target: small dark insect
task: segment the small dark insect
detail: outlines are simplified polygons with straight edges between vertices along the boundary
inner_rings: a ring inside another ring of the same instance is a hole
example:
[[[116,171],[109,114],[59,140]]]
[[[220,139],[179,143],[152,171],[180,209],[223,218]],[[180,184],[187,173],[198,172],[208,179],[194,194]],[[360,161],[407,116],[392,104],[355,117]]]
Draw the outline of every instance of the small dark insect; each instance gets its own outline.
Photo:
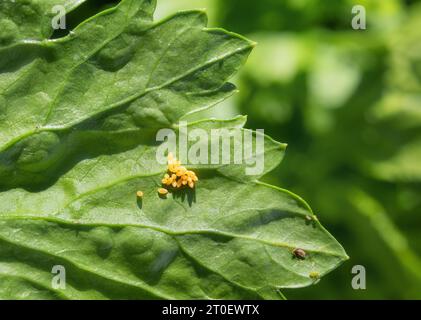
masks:
[[[303,249],[297,248],[298,249],[294,249],[293,253],[296,258],[303,260],[306,258],[306,253]]]

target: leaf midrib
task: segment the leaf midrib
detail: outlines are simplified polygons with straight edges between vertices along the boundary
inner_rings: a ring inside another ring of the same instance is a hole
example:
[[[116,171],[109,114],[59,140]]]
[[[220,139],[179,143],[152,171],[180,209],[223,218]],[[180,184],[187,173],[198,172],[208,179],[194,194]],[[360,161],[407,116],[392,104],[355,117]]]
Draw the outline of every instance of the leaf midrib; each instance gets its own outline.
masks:
[[[15,216],[0,215],[0,221],[17,220],[26,220],[43,221],[67,225],[76,226],[99,227],[103,226],[112,228],[133,227],[153,230],[171,236],[200,235],[214,235],[245,240],[258,242],[267,245],[274,247],[284,248],[291,251],[297,248],[296,247],[285,242],[273,242],[262,239],[229,232],[222,231],[214,229],[202,229],[192,230],[174,231],[164,227],[144,224],[128,223],[115,223],[93,222],[80,222],[80,220],[76,220],[53,217],[48,215],[42,216],[33,216],[29,215]],[[315,253],[323,255],[327,255],[343,259],[346,257],[336,253],[327,251],[320,251],[309,248],[301,248],[310,253]]]

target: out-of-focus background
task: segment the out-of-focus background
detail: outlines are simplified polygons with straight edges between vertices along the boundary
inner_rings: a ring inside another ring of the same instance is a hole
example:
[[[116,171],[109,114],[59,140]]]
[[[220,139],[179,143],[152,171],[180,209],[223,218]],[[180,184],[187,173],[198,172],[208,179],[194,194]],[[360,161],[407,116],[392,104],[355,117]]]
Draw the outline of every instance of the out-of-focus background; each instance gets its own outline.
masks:
[[[186,0],[160,0],[156,17],[160,19],[178,10],[206,8],[210,18],[210,26],[218,26],[244,35],[259,43],[246,65],[234,81],[241,91],[237,96],[209,112],[210,116],[224,118],[238,114],[248,114],[250,128],[264,128],[267,134],[289,145],[286,158],[281,166],[264,179],[269,182],[291,190],[307,200],[328,230],[342,243],[352,259],[313,287],[286,291],[287,298],[346,299],[421,299],[421,1],[399,0]],[[351,286],[351,270],[354,265],[364,265],[367,273],[367,290],[354,291]],[[353,5],[365,5],[367,18],[367,31],[353,30],[351,26]]]

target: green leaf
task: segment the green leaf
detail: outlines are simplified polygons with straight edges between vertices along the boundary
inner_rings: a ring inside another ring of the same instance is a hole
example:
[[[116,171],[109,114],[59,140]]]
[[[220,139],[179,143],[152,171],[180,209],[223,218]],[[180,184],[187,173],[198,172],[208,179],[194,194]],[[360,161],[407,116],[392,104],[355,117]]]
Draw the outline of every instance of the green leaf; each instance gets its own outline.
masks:
[[[321,225],[303,200],[290,192],[256,181],[260,176],[245,176],[246,159],[243,155],[243,166],[234,164],[189,166],[200,178],[195,189],[172,192],[164,200],[156,194],[167,168],[156,161],[158,145],[154,136],[161,128],[179,129],[178,122],[193,113],[210,107],[232,95],[237,89],[226,81],[241,67],[254,45],[249,40],[221,29],[206,29],[206,15],[200,11],[181,12],[159,23],[151,22],[155,4],[152,0],[124,0],[116,7],[105,11],[84,22],[65,38],[27,43],[0,49],[0,110],[0,244],[0,298],[42,298],[87,299],[125,298],[135,299],[283,299],[280,289],[308,286],[318,281],[309,274],[325,275],[347,259],[344,249]],[[203,120],[188,124],[189,129],[226,130],[233,135],[251,131],[242,128],[246,118],[238,117],[230,120]],[[264,175],[279,165],[286,147],[264,135]],[[66,269],[66,290],[51,287],[53,265],[63,265]],[[298,247],[308,252],[305,260],[298,260],[292,253]],[[145,193],[141,200],[135,196],[139,189]]]
[[[53,30],[52,27],[52,17],[56,16],[60,13],[52,9],[56,6],[60,6],[65,10],[66,14],[69,13],[87,0],[4,0],[0,4],[0,47],[13,45],[19,42],[41,40],[52,35]]]

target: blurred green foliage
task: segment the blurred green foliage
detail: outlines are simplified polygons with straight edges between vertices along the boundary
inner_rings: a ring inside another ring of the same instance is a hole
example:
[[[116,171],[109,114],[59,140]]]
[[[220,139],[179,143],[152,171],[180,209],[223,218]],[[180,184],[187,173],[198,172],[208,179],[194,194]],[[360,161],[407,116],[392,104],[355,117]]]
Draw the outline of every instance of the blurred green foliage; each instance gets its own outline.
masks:
[[[308,201],[321,220],[346,249],[352,260],[311,288],[287,291],[287,298],[350,299],[421,299],[421,5],[420,1],[388,0],[259,0],[186,0],[180,1],[160,0],[159,17],[168,14],[167,10],[209,7],[211,23],[248,36],[259,43],[245,68],[236,81],[241,92],[233,101],[215,109],[214,115],[221,116],[237,113],[249,115],[248,127],[264,128],[269,135],[290,145],[282,166],[268,176],[266,180],[294,191]],[[357,4],[365,5],[367,12],[367,31],[351,29],[352,7]],[[351,287],[353,265],[364,265],[367,271],[367,291],[357,291]]]

